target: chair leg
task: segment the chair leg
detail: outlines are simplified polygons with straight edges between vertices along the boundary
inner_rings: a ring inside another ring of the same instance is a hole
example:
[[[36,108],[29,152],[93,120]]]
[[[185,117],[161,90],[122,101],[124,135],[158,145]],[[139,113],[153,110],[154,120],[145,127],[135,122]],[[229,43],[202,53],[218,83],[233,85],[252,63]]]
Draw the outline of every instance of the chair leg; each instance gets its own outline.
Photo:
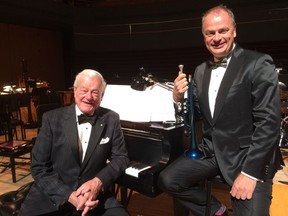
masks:
[[[18,140],[17,131],[17,129],[16,128],[12,128],[11,131],[11,138],[10,139],[14,140],[14,136],[16,140]],[[9,139],[9,138],[8,137],[8,139]]]
[[[22,140],[25,140],[26,138],[26,133],[25,129],[21,124],[21,134]]]
[[[206,203],[205,216],[210,216],[211,212],[211,190],[212,184],[211,180],[207,179],[206,182],[206,193],[207,191],[206,198]]]
[[[15,125],[15,133],[14,131],[16,139],[17,141],[18,139],[17,127]]]

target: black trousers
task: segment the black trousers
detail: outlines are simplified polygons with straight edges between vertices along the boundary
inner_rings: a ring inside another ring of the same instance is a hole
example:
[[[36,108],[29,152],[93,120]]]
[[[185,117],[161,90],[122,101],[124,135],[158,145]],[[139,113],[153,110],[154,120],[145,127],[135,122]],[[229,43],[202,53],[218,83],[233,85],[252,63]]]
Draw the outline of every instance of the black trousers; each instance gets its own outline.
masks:
[[[182,207],[182,211],[175,214],[175,216],[186,216],[189,211],[198,216],[202,216],[205,215],[206,199],[206,192],[203,186],[203,180],[213,177],[221,173],[220,172],[215,158],[199,159],[190,159],[183,155],[176,160],[162,171],[159,176],[158,181],[159,187],[174,198],[174,202],[175,206]],[[252,199],[248,200],[242,200],[232,199],[233,216],[269,216],[269,208],[271,203],[272,185],[272,179],[263,183],[258,181]],[[214,215],[216,211],[220,208],[221,204],[215,197],[212,197],[211,202],[211,215]]]
[[[103,208],[96,208],[88,212],[87,216],[129,216],[129,213],[122,207],[116,207],[114,208],[105,209]],[[59,211],[45,214],[39,215],[40,216],[81,216],[82,211],[76,211],[74,206],[67,202],[67,203],[60,207]]]

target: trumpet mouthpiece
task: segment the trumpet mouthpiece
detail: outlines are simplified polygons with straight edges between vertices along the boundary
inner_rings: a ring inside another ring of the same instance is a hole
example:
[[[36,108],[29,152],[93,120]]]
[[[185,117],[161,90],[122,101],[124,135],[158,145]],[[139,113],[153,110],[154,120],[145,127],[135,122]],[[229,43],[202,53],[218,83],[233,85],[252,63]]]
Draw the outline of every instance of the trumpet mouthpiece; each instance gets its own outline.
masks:
[[[181,64],[178,66],[181,72],[183,72],[184,65]]]

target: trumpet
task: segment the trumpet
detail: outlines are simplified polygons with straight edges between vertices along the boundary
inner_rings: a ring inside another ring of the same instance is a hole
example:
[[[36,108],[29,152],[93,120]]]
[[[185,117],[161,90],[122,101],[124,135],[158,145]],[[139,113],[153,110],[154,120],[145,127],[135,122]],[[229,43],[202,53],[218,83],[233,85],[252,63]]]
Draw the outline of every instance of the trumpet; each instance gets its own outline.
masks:
[[[203,157],[203,154],[198,148],[196,140],[196,133],[194,116],[193,95],[193,86],[192,75],[188,75],[188,88],[187,92],[185,92],[182,107],[183,105],[182,111],[183,109],[183,116],[185,131],[186,135],[190,135],[191,139],[191,141],[190,148],[184,152],[185,156],[192,159],[198,159]],[[178,66],[180,71],[179,73],[183,73],[184,65],[180,65]]]

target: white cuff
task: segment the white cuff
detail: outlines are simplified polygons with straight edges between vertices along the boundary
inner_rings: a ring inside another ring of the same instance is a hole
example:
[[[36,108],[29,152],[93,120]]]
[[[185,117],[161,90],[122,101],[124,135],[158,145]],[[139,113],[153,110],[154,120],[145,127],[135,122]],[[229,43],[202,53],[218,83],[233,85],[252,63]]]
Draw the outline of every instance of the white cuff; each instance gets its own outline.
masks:
[[[246,173],[242,171],[241,172],[242,174],[252,179],[257,181],[264,182],[264,181],[259,179],[247,174],[248,173]]]

